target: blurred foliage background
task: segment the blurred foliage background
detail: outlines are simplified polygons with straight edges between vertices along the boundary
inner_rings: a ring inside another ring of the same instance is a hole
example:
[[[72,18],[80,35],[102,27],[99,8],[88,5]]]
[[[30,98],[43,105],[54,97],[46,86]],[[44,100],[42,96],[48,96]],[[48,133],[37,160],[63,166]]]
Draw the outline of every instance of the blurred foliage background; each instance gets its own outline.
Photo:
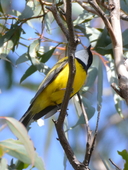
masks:
[[[49,70],[58,60],[66,55],[68,42],[54,19],[53,15],[45,7],[53,2],[46,0],[42,6],[41,1],[33,0],[24,1],[26,0],[1,0],[0,3],[0,115],[12,117],[19,120],[26,110],[39,85]],[[88,80],[80,92],[89,118],[89,123],[93,134],[95,129],[97,117],[97,111],[99,107],[101,107],[101,111],[98,135],[95,148],[91,159],[90,170],[96,170],[115,169],[109,161],[110,157],[119,167],[124,168],[124,162],[117,152],[128,148],[127,140],[128,136],[127,122],[128,120],[128,110],[124,101],[112,90],[110,86],[112,82],[117,82],[112,55],[112,47],[111,40],[101,19],[97,16],[85,10],[75,1],[72,8],[73,10],[73,21],[76,34],[80,37],[81,41],[77,48],[77,51],[82,49],[83,45],[87,47],[91,42],[92,48],[92,52],[94,56],[93,64],[88,73]],[[35,121],[31,126],[29,133],[37,152],[42,158],[45,164],[47,170],[53,169],[54,166],[56,170],[63,169],[72,169],[71,165],[67,161],[59,142],[56,140],[57,136],[54,125],[51,118],[44,120],[44,126],[39,127]],[[82,161],[84,156],[86,143],[86,132],[77,97],[75,96],[70,102],[68,108],[68,115],[65,122],[65,130],[68,129],[67,134],[68,139],[75,153],[80,161]],[[122,33],[124,46],[124,55],[127,59],[128,42],[127,40],[128,32],[128,25],[127,21],[121,20]],[[14,137],[6,127],[1,133],[1,140],[12,138]],[[121,3],[121,9],[126,13],[128,13],[128,1],[122,0]],[[8,160],[8,164],[10,164],[11,157],[5,154],[5,158]],[[61,6],[61,1],[55,1],[58,5],[58,11]],[[59,14],[62,18],[65,25],[65,19],[61,12]],[[57,113],[52,119],[57,119],[58,115]]]

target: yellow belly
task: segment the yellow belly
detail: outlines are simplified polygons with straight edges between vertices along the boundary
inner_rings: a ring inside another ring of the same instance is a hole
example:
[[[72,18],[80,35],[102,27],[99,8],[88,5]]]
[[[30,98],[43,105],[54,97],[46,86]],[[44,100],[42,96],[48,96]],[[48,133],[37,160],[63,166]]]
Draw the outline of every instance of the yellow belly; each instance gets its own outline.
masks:
[[[62,103],[65,92],[68,79],[69,69],[69,65],[67,64],[64,68],[52,82],[43,90],[34,102],[32,106],[31,111],[35,114],[46,108],[46,107],[55,105],[60,104]],[[81,64],[79,64],[77,60],[75,60],[76,68],[76,72],[74,81],[73,86],[73,90],[70,96],[71,97],[78,92],[83,85],[86,79],[86,73]]]

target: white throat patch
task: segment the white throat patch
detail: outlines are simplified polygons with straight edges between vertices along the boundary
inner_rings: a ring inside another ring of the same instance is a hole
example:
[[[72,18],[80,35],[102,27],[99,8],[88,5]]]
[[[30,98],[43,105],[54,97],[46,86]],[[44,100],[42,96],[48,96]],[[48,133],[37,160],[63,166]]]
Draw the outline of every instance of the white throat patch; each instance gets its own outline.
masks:
[[[85,63],[86,67],[87,66],[89,57],[88,51],[85,49],[83,50],[81,50],[75,53],[75,57],[79,59],[84,63]]]

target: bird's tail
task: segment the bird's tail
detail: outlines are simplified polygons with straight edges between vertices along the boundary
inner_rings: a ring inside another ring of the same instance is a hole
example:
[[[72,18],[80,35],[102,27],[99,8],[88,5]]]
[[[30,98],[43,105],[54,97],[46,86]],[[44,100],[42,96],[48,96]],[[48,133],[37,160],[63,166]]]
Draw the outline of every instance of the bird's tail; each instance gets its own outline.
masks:
[[[33,121],[33,115],[29,109],[21,118],[19,121],[27,128],[29,124]]]

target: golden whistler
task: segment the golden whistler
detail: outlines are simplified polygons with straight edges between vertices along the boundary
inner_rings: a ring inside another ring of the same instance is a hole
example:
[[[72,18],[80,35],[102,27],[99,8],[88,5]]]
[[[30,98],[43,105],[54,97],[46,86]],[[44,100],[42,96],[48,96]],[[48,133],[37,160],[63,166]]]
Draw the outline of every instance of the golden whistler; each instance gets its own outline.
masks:
[[[40,85],[38,90],[31,102],[31,104],[26,112],[22,117],[20,120],[24,125],[26,128],[30,122],[33,121],[37,120],[43,116],[45,115],[45,117],[49,117],[57,112],[58,108],[60,108],[62,102],[64,97],[65,92],[68,79],[69,71],[68,57],[64,57],[56,63],[46,76],[45,78]],[[83,85],[86,80],[88,67],[89,68],[91,66],[93,58],[92,54],[90,50],[90,45],[88,48],[81,51],[76,52],[75,57],[76,72],[73,85],[72,90],[70,97],[71,98],[78,92]]]

